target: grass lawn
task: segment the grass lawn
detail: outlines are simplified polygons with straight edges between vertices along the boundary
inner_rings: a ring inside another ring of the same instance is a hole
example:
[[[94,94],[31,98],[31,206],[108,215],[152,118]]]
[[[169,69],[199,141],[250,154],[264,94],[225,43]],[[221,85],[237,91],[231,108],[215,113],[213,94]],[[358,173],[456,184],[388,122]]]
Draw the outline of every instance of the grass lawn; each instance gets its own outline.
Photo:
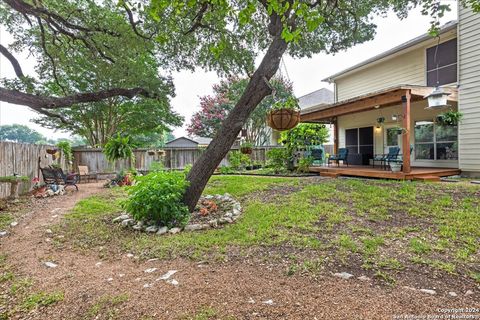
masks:
[[[424,285],[458,285],[480,283],[480,187],[463,184],[400,182],[379,180],[259,177],[246,176],[214,176],[204,193],[211,194],[227,192],[241,200],[244,212],[236,223],[221,229],[162,236],[131,232],[110,221],[121,212],[120,204],[125,195],[124,189],[112,189],[103,194],[80,201],[56,231],[65,236],[56,240],[60,247],[67,241],[84,250],[97,250],[102,257],[129,252],[145,258],[162,258],[187,257],[193,259],[223,261],[248,257],[283,269],[286,274],[304,273],[313,276],[345,271],[360,275],[366,275],[385,285],[417,283]]]

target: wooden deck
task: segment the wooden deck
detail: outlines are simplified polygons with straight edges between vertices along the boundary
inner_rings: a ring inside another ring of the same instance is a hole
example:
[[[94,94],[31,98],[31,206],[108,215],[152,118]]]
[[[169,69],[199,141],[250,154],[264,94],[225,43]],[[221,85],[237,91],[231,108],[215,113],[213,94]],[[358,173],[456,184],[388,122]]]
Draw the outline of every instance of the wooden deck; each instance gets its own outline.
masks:
[[[310,167],[310,172],[318,172],[322,176],[336,177],[341,176],[351,176],[373,178],[404,180],[439,181],[441,177],[456,175],[460,174],[461,170],[453,168],[431,168],[415,167],[411,168],[411,172],[409,173],[398,172],[394,173],[389,170],[382,170],[381,168],[369,166],[346,166],[342,165],[338,168],[335,164],[330,166],[314,166]]]

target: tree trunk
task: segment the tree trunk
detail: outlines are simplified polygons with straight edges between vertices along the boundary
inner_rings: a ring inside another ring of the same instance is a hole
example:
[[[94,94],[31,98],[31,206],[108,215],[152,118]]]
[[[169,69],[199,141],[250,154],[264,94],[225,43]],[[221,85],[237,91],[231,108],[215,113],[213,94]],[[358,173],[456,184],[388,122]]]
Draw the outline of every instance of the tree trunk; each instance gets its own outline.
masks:
[[[234,108],[223,122],[220,129],[205,151],[194,164],[187,177],[190,184],[185,193],[183,199],[190,211],[193,211],[209,179],[228,152],[235,141],[239,133],[253,111],[262,100],[272,92],[271,88],[267,81],[271,79],[277,71],[282,57],[287,48],[287,44],[278,33],[273,39],[260,65],[251,78],[244,92]]]

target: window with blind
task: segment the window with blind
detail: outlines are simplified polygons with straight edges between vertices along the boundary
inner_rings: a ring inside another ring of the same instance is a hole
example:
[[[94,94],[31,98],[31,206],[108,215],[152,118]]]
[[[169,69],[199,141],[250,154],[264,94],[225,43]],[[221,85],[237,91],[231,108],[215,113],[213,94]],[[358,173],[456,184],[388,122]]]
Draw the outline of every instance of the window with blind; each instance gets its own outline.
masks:
[[[427,76],[427,86],[436,86],[438,81],[438,85],[443,85],[457,82],[457,38],[441,43],[438,47],[436,46],[431,47],[426,50]],[[437,51],[436,58],[435,57],[435,51]]]
[[[419,121],[415,123],[415,159],[420,160],[458,160],[458,130],[457,126],[446,126],[437,124],[432,121]]]

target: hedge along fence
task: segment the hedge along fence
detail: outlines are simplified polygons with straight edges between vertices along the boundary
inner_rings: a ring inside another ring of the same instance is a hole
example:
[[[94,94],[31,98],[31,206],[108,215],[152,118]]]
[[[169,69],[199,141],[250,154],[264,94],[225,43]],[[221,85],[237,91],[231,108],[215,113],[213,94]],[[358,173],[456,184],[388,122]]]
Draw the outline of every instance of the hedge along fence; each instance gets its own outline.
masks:
[[[49,145],[42,145],[19,143],[0,141],[0,177],[11,176],[15,173],[22,176],[27,176],[29,180],[20,184],[19,193],[24,193],[30,190],[32,185],[32,178],[39,177],[43,182],[43,178],[40,171],[40,167],[45,167],[54,163],[60,164],[63,170],[66,170],[68,167],[60,150],[60,157],[54,161],[52,155],[47,153],[47,149],[52,149],[57,147]],[[10,183],[0,183],[0,198],[4,198],[10,195]]]

